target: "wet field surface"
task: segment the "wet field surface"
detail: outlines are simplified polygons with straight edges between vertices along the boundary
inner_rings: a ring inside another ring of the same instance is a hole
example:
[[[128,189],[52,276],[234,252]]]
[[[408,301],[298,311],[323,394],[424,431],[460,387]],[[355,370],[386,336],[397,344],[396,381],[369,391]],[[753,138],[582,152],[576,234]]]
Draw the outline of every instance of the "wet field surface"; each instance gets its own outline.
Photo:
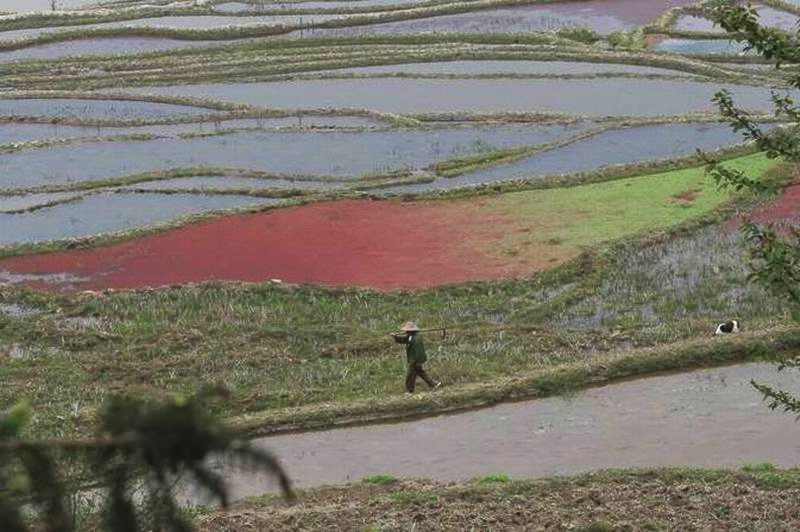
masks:
[[[539,31],[555,31],[566,28],[587,27],[601,34],[625,30],[647,23],[671,7],[690,4],[692,0],[661,0],[644,2],[633,0],[590,0],[578,2],[567,2],[481,10],[468,13],[441,15],[412,20],[330,29],[314,29],[306,34],[314,36],[369,34],[406,34],[431,32],[496,33],[509,33]]]
[[[746,464],[767,462],[784,467],[795,466],[800,458],[800,427],[791,416],[769,410],[758,392],[748,383],[752,379],[795,390],[800,383],[800,374],[787,370],[779,373],[769,364],[746,364],[634,380],[581,391],[570,396],[524,401],[465,413],[394,424],[357,427],[257,439],[256,445],[275,452],[298,488],[361,480],[367,475],[388,474],[400,477],[423,477],[443,481],[454,481],[500,472],[517,479],[555,475],[568,475],[605,468],[680,466],[707,467],[739,467]],[[224,472],[236,499],[277,489],[269,477],[228,471]],[[403,383],[398,365],[398,389]]]
[[[195,116],[215,113],[212,109],[182,105],[142,101],[105,99],[28,98],[0,99],[0,116],[12,117],[17,116],[45,116],[49,117],[116,120],[188,116]]]
[[[653,50],[682,54],[720,54],[739,55],[747,52],[744,51],[744,44],[721,39],[693,39],[667,38],[652,46]]]
[[[207,30],[219,29],[229,27],[266,26],[297,26],[326,21],[343,17],[343,15],[323,15],[305,14],[303,15],[271,15],[246,17],[238,16],[171,16],[148,18],[69,26],[56,26],[4,31],[0,31],[0,41],[32,38],[48,34],[80,31],[81,32],[101,29],[124,28],[169,28]]]
[[[270,129],[274,128],[287,129],[320,128],[373,128],[385,126],[383,122],[368,118],[340,116],[292,116],[294,117],[238,119],[202,122],[132,126],[87,125],[83,126],[58,124],[9,122],[0,124],[0,145],[57,138],[82,138],[105,137],[138,134],[149,134],[163,136],[174,136],[190,134],[207,135],[238,130]]]
[[[360,79],[307,80],[255,83],[188,85],[180,87],[145,87],[130,92],[188,96],[283,109],[314,108],[342,108],[365,109],[394,113],[459,112],[485,113],[515,112],[547,112],[591,116],[657,116],[683,115],[690,112],[713,111],[712,96],[722,87],[728,88],[741,108],[760,110],[772,110],[769,88],[687,80],[615,79],[415,79],[369,78]]]
[[[218,210],[272,204],[276,199],[237,195],[103,193],[83,196],[79,199],[30,212],[13,214],[0,214],[0,245],[25,242],[37,242],[90,236],[103,233],[125,231],[150,225],[172,221],[183,216]]]
[[[437,179],[433,182],[389,187],[384,191],[395,193],[418,193],[508,180],[533,178],[596,170],[605,166],[691,155],[698,149],[707,150],[742,142],[742,136],[732,132],[727,124],[688,124],[661,124],[609,130],[592,137],[557,148],[539,153],[512,163],[497,165],[453,177]]]
[[[44,11],[51,11],[51,0],[0,0],[0,12],[21,12]],[[60,9],[77,9],[89,7],[99,4],[99,0],[57,0],[57,7]]]
[[[526,126],[502,125],[494,127],[458,127],[424,130],[384,130],[371,132],[313,131],[247,131],[197,138],[85,143],[22,151],[0,156],[5,175],[0,189],[22,188],[73,183],[175,168],[207,165],[230,168],[240,168],[292,175],[355,177],[364,174],[425,167],[437,161],[490,149],[537,144],[568,136],[589,126],[580,124],[575,126]],[[76,163],[90,159],[93,165],[83,166]]]
[[[41,60],[61,58],[79,55],[90,55],[131,54],[179,49],[212,45],[214,41],[186,41],[162,38],[147,38],[120,37],[116,38],[105,38],[74,40],[40,45],[7,51],[0,51],[0,62],[5,61],[36,59]]]

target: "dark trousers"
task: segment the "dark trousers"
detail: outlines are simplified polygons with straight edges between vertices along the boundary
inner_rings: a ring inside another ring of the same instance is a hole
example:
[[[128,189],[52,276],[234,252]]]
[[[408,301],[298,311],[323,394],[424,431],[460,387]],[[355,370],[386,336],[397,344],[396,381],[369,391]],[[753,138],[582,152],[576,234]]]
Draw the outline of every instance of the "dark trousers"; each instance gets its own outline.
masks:
[[[421,363],[409,363],[408,368],[405,385],[408,392],[414,392],[416,379],[418,375],[420,377],[432,388],[437,384],[428,376]]]

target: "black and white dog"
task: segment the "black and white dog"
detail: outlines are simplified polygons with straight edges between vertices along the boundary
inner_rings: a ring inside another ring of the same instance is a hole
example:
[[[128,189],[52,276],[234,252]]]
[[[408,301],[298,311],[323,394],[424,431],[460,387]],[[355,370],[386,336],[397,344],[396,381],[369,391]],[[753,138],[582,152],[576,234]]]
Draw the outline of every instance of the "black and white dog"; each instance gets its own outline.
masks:
[[[738,332],[740,329],[739,321],[735,320],[731,320],[719,324],[715,331],[715,335]]]

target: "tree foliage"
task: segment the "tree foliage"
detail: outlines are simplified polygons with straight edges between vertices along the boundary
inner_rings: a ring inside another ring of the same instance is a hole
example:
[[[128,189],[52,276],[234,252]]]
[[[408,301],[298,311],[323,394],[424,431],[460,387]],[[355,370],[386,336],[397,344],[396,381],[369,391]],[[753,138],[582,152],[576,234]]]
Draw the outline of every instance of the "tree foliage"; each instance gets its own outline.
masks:
[[[780,227],[770,224],[763,227],[747,219],[741,228],[750,245],[750,281],[759,283],[777,296],[788,299],[796,308],[795,319],[800,321],[800,227]],[[770,62],[783,74],[784,90],[800,88],[800,43],[798,32],[788,33],[775,28],[764,27],[759,22],[758,11],[751,6],[731,5],[720,2],[712,9],[711,16],[728,34],[732,40],[745,44],[745,51],[753,51]],[[715,95],[714,101],[723,117],[730,123],[734,131],[740,132],[770,158],[783,160],[790,163],[800,162],[800,131],[798,127],[800,109],[789,94],[772,91],[775,116],[781,119],[784,125],[765,132],[747,112],[738,108],[729,92],[722,90]],[[765,183],[728,168],[714,160],[707,159],[707,169],[714,178],[718,186],[762,192],[769,188]],[[800,415],[800,400],[788,392],[752,381],[753,386],[763,394],[771,409],[780,409]],[[782,361],[778,369],[800,366],[800,359]]]
[[[116,531],[163,530],[180,531],[191,530],[192,525],[175,500],[174,488],[179,479],[187,479],[204,489],[224,507],[229,503],[228,491],[223,478],[209,467],[210,460],[223,460],[243,467],[264,469],[276,477],[284,494],[291,497],[290,481],[276,458],[269,453],[235,438],[231,430],[210,413],[209,403],[220,396],[220,389],[209,389],[193,397],[181,397],[161,402],[117,396],[111,398],[99,413],[97,435],[84,439],[54,439],[38,442],[22,436],[23,428],[33,413],[27,402],[20,402],[0,417],[0,531],[17,532],[40,529],[56,532],[74,530],[76,521],[65,503],[68,493],[60,474],[58,456],[76,458],[90,465],[97,488],[92,490],[103,503],[99,514],[106,529]]]

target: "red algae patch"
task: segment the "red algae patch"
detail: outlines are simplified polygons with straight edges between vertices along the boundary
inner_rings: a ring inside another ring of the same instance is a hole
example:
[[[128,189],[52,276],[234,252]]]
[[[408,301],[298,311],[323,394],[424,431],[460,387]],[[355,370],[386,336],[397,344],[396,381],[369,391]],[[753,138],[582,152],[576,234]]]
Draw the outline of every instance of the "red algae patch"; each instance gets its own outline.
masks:
[[[753,220],[758,223],[797,223],[800,219],[800,182],[796,181],[784,189],[783,193],[774,201],[755,210],[752,216]]]
[[[180,283],[220,280],[261,282],[276,278],[288,283],[311,283],[327,285],[354,285],[382,290],[424,288],[450,283],[520,277],[553,265],[547,254],[534,249],[513,255],[497,252],[508,232],[515,230],[515,220],[508,216],[487,212],[475,201],[442,202],[438,201],[416,202],[349,200],[321,203],[215,219],[178,228],[162,233],[102,247],[9,258],[0,262],[0,282],[20,282],[39,289],[69,291],[154,287]]]

